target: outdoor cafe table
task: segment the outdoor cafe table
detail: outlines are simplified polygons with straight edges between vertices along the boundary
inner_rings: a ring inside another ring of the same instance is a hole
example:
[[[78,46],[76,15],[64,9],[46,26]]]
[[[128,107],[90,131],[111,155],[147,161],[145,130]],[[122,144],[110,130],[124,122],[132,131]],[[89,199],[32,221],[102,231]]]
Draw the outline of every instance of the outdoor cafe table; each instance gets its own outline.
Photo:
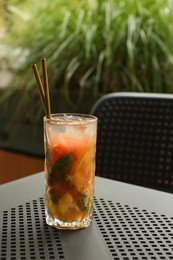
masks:
[[[89,260],[130,259],[173,259],[173,195],[168,193],[163,192],[123,183],[98,177],[95,180],[95,200],[93,221],[90,227],[74,231],[59,230],[49,226],[45,223],[44,202],[44,176],[42,172],[28,177],[2,185],[1,184],[0,191],[0,259],[56,259]]]

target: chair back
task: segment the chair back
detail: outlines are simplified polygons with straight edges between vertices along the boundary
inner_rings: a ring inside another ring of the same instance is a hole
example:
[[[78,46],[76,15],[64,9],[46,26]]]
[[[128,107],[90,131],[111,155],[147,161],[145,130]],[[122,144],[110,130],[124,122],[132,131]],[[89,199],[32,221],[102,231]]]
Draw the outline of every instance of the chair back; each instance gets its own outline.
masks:
[[[91,114],[98,116],[98,133],[96,159],[96,175],[108,178],[126,182],[142,186],[173,192],[173,95],[165,94],[128,93],[111,93],[100,98],[93,107]]]

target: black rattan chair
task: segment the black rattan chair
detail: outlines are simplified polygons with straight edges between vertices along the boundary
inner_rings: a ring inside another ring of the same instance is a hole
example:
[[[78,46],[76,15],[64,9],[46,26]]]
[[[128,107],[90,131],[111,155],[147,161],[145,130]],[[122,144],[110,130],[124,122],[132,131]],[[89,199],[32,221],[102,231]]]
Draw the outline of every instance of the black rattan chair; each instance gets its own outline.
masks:
[[[96,159],[96,175],[151,188],[173,192],[173,95],[163,94],[128,93],[127,93],[112,93],[104,96],[97,101],[90,114],[96,115],[99,119],[98,128],[97,152]]]

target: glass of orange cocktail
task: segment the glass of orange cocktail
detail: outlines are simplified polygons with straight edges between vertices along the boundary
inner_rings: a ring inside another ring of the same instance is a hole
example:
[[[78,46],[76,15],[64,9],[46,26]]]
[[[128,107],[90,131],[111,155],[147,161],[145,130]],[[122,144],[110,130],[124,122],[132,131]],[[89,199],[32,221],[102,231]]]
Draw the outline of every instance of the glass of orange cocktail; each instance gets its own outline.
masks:
[[[68,114],[52,114],[50,119],[44,116],[44,136],[45,158],[45,171],[46,193],[46,220],[47,224],[60,229],[77,229],[89,226],[92,220],[93,200],[93,193],[95,169],[96,135],[97,137],[97,118],[91,115],[87,115],[67,113]]]

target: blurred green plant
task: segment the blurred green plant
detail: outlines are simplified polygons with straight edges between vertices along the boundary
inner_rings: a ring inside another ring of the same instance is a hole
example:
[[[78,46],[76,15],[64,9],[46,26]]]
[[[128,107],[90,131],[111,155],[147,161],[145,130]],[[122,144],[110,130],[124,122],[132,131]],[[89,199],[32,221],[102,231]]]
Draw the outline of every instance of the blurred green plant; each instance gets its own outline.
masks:
[[[21,89],[21,102],[33,101],[37,91],[35,81],[31,69],[31,64],[35,63],[39,64],[41,57],[46,57],[49,74],[49,82],[51,94],[55,90],[61,90],[72,107],[81,104],[84,93],[89,93],[96,98],[105,93],[119,91],[150,92],[156,92],[173,93],[173,87],[173,5],[171,0],[139,0],[87,0],[63,0],[25,1],[25,5],[13,0],[17,4],[9,9],[14,14],[9,16],[10,26],[8,29],[8,34],[4,41],[13,50],[19,48],[21,51],[20,56],[24,51],[27,53],[25,61],[15,71],[13,82],[7,89],[11,93],[17,89]],[[76,90],[78,94],[77,102],[74,103],[71,98],[71,93]],[[16,57],[14,63],[18,62]]]

